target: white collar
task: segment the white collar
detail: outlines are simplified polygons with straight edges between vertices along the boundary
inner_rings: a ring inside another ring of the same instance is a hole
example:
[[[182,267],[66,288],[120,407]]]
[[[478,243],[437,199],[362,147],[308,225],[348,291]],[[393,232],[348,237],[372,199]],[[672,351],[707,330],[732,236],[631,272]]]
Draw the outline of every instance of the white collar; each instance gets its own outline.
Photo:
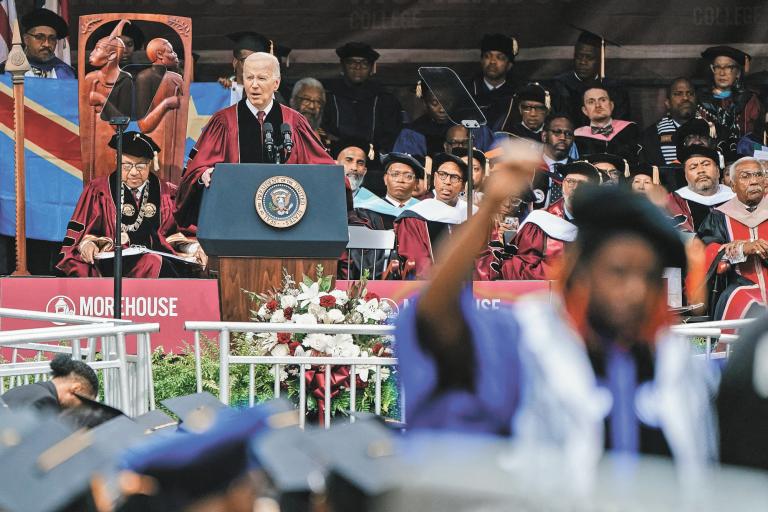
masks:
[[[525,219],[518,228],[519,233],[523,226],[530,223],[535,225],[542,229],[549,237],[562,241],[571,242],[575,240],[578,231],[576,226],[569,221],[544,210],[533,210]]]
[[[578,81],[582,82],[585,81],[580,78],[578,76],[575,71],[573,73],[575,77]],[[591,80],[598,80],[599,78],[599,74],[596,74]]]
[[[467,219],[467,205],[466,201],[459,199],[454,207],[435,199],[429,198],[405,208],[416,213],[428,221],[438,222],[448,224],[459,224],[463,222]],[[477,211],[477,206],[473,206],[473,211]]]
[[[142,193],[148,182],[148,180],[146,180],[146,181],[141,184],[143,185],[141,185],[135,189],[132,189],[129,187],[123,181],[123,186],[128,190],[132,192],[137,191],[139,194]]]
[[[257,114],[260,110],[256,107],[246,98],[246,104],[248,108],[254,116],[258,119]],[[270,102],[264,110],[265,114],[265,118],[269,115],[274,103],[274,99],[270,101]]]
[[[401,203],[402,202],[393,197],[388,194],[385,195],[385,200],[386,200],[397,208],[405,208],[405,206],[400,207]],[[402,204],[407,205],[410,200],[411,199],[409,199]]]
[[[729,188],[722,184],[719,184],[717,192],[710,196],[705,196],[694,191],[687,186],[681,188],[676,191],[677,194],[684,199],[690,201],[707,206],[712,206],[720,204],[735,197],[735,193]]]
[[[483,78],[486,87],[491,91],[492,91],[501,87],[506,83],[506,80],[495,86],[488,82],[487,79]]]

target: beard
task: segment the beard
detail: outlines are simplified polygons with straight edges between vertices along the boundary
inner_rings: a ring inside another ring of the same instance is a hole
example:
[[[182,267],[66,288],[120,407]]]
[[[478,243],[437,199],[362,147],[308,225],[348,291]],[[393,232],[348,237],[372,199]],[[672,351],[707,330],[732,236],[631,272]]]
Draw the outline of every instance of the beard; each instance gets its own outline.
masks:
[[[322,119],[322,112],[317,114],[313,114],[308,112],[301,112],[309,122],[310,126],[313,130],[317,130],[320,128],[320,124]]]

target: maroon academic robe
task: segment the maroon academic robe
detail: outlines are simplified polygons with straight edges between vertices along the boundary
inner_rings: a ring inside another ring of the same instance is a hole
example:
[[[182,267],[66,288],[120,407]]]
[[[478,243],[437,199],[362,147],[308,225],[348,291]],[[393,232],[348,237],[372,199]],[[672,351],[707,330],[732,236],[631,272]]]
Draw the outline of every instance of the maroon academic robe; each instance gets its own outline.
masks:
[[[214,114],[204,129],[192,152],[179,187],[176,218],[181,226],[194,228],[197,223],[200,202],[204,187],[199,181],[205,170],[219,163],[265,163],[264,152],[259,142],[262,138],[258,122],[246,104],[247,98]],[[292,128],[293,149],[286,164],[335,164],[310,126],[305,117],[296,111],[275,101],[264,121],[271,123],[274,128],[274,138],[277,145],[282,144],[281,123],[288,123]]]
[[[674,218],[678,229],[688,232],[697,232],[701,224],[713,208],[718,207],[735,196],[734,192],[729,188],[724,185],[720,184],[716,193],[710,196],[704,196],[693,191],[688,187],[683,187],[669,194],[667,202],[667,209],[670,215]]]
[[[515,255],[503,261],[500,271],[495,278],[505,280],[550,280],[555,278],[554,271],[566,244],[575,240],[577,228],[565,218],[564,200],[560,199],[545,209],[532,211],[522,223],[512,243],[517,249]]]
[[[116,219],[115,210],[114,187],[117,173],[91,180],[80,196],[73,215],[68,225],[57,268],[67,275],[73,277],[102,277],[98,266],[82,261],[79,251],[79,245],[84,237],[105,238],[114,240]],[[159,179],[150,172],[147,188],[148,196],[147,204],[155,205],[155,212],[153,216],[145,215],[138,231],[129,233],[130,242],[122,247],[132,245],[141,245],[154,250],[175,254],[166,237],[179,232],[173,213],[177,187]],[[153,253],[139,256],[125,259],[126,267],[124,275],[128,277],[159,277],[163,259]],[[131,193],[126,187],[122,187],[124,192],[123,197],[124,207],[123,224],[130,225],[137,219],[138,211],[137,204]],[[125,215],[131,211],[126,208],[130,205],[133,210],[133,215]]]

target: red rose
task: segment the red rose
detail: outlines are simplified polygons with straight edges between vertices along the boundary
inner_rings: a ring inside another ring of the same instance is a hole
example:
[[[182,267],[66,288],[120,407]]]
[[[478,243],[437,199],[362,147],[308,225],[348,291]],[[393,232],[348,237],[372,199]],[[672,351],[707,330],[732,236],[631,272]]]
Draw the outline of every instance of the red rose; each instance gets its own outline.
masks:
[[[297,342],[291,342],[287,345],[289,346],[290,354],[293,355],[295,354],[295,351],[297,347],[301,346],[301,343]]]
[[[283,332],[277,334],[277,339],[278,343],[282,344],[286,344],[290,342],[291,340],[291,335],[292,334]]]
[[[382,349],[384,348],[382,343],[378,342],[373,346],[372,350],[372,354],[375,356],[380,356]]]
[[[270,313],[275,311],[278,307],[278,302],[274,299],[273,299],[266,303],[266,307],[267,309]]]
[[[380,299],[380,296],[377,294],[373,292],[367,292],[364,298],[367,302],[368,301],[375,299]]]
[[[330,295],[325,295],[320,298],[320,302],[319,303],[321,307],[327,308],[331,308],[335,306],[336,304],[336,299],[334,296]]]
[[[294,312],[292,307],[288,307],[283,310],[284,318],[287,320],[291,320],[293,313]]]

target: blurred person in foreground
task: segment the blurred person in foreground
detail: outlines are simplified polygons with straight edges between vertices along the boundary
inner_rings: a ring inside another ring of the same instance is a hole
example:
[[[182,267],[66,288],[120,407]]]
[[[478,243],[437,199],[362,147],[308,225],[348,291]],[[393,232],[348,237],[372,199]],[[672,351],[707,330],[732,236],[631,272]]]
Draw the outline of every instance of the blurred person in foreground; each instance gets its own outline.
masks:
[[[513,147],[487,182],[484,200],[478,211],[443,249],[426,290],[398,317],[397,336],[402,379],[409,401],[409,427],[510,435],[524,447],[554,449],[574,478],[589,478],[604,449],[632,454],[671,454],[691,476],[716,456],[716,438],[707,376],[690,355],[688,341],[668,331],[673,320],[667,310],[663,271],[665,267],[686,268],[686,254],[680,237],[661,212],[642,196],[616,187],[583,187],[574,199],[573,212],[579,236],[566,250],[557,294],[518,302],[510,309],[479,311],[465,281],[477,255],[486,245],[487,227],[505,199],[522,194],[538,161],[538,153],[521,154]]]

